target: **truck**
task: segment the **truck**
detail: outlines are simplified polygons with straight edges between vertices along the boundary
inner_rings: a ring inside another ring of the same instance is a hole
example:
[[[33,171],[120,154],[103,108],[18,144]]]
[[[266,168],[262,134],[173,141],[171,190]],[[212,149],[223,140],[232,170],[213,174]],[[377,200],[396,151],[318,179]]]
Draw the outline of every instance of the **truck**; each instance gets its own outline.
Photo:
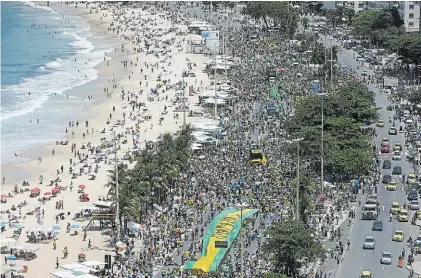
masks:
[[[390,77],[384,76],[383,79],[383,88],[388,89],[392,89],[394,87],[398,87],[399,79],[395,77]]]
[[[366,203],[362,208],[362,220],[373,220],[377,219],[378,213],[378,208],[377,204],[370,203]]]

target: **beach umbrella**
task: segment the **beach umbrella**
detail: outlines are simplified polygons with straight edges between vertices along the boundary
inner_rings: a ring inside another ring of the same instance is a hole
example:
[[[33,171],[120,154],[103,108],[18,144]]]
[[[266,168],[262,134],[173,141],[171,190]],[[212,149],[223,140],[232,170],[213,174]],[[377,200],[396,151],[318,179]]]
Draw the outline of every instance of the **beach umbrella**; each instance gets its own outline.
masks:
[[[55,225],[51,228],[54,230],[60,230],[61,229],[60,226],[56,225]]]
[[[60,191],[60,189],[54,188],[53,190],[52,188],[52,193],[56,193]]]
[[[60,191],[61,190],[61,186],[55,186],[54,190],[56,190]]]
[[[4,226],[9,224],[9,222],[5,221],[1,221],[0,224],[0,226]]]
[[[84,189],[86,186],[82,184],[81,183],[78,187],[81,189]]]
[[[78,229],[80,226],[76,224],[74,224],[70,227],[73,229]]]
[[[8,196],[6,194],[2,194],[1,197],[1,199],[6,199]]]
[[[17,259],[16,256],[12,255],[8,255],[10,256],[7,256],[7,260],[16,260]]]
[[[51,195],[51,192],[45,192],[44,195],[47,196]]]
[[[14,228],[17,229],[22,229],[25,227],[21,225],[15,225]]]
[[[37,193],[41,191],[40,188],[34,188],[32,189],[31,190],[32,193]]]

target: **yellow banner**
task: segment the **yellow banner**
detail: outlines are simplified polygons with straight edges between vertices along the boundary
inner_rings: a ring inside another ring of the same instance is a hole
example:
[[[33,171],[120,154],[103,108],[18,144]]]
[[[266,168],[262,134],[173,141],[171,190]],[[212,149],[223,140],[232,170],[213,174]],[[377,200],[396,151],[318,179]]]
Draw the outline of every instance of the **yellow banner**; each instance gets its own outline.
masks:
[[[241,226],[240,222],[235,234],[232,239],[230,236],[235,226],[236,222],[240,219],[241,213],[240,211],[235,211],[237,212],[230,213],[218,222],[209,239],[206,249],[206,253],[202,252],[203,256],[198,260],[194,264],[191,268],[194,269],[204,271],[202,272],[216,271],[217,268],[220,262],[223,258],[227,249],[225,248],[215,248],[215,241],[228,241],[228,247],[230,247],[233,241],[237,235]],[[243,220],[251,214],[255,212],[255,210],[245,209],[241,212],[243,213]]]

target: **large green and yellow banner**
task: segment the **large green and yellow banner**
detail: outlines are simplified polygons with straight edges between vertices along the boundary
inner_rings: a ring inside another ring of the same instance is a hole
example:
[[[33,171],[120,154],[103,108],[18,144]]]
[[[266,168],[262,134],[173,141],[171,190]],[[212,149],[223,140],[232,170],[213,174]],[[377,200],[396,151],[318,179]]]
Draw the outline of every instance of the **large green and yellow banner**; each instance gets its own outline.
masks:
[[[220,263],[236,238],[240,231],[242,223],[241,222],[241,211],[234,209],[226,209],[216,216],[211,222],[208,230],[203,238],[202,256],[196,261],[187,261],[185,265],[185,269],[192,269],[204,272],[216,271]],[[243,220],[246,219],[258,211],[256,209],[242,209],[242,216]],[[215,248],[215,241],[228,241],[228,248]]]

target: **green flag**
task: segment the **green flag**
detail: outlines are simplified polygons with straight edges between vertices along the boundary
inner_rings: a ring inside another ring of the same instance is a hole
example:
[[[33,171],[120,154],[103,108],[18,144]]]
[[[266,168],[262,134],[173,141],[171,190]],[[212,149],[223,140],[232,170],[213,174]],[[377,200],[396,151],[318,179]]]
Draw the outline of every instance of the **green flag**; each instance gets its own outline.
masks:
[[[271,97],[275,99],[279,99],[280,97],[279,91],[277,86],[274,86],[270,91],[270,95],[269,93],[270,97]]]

